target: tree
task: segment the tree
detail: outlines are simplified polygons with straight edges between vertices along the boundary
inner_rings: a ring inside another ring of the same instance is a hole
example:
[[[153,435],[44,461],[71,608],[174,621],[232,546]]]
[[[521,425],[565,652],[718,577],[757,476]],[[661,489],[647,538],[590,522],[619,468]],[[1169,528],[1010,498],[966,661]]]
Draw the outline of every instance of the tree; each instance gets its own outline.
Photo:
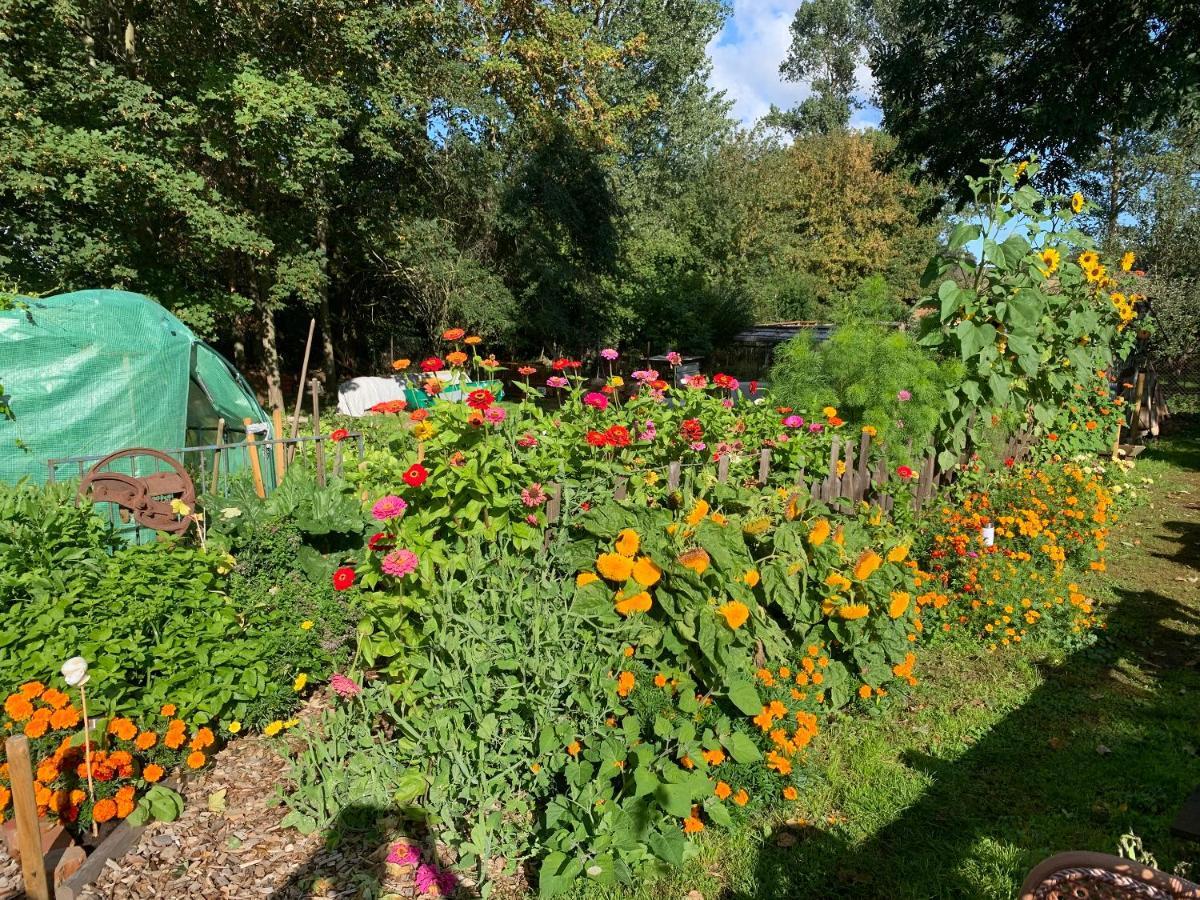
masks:
[[[790,27],[792,38],[788,53],[779,70],[786,81],[809,82],[812,94],[791,110],[781,111],[773,106],[767,121],[796,135],[825,134],[847,128],[853,111],[864,106],[859,96],[857,69],[864,60],[870,33],[869,5],[862,0],[806,0],[797,9]]]
[[[1124,134],[1134,128],[1157,127],[1184,109],[1195,112],[1200,81],[1200,23],[1192,0],[1100,0],[1090,3],[1053,0],[876,0],[870,57],[885,129],[897,138],[897,155],[919,165],[921,172],[947,184],[962,185],[966,174],[980,172],[980,160],[1035,153],[1045,161],[1043,177],[1050,186],[1060,186],[1100,147],[1106,134]]]

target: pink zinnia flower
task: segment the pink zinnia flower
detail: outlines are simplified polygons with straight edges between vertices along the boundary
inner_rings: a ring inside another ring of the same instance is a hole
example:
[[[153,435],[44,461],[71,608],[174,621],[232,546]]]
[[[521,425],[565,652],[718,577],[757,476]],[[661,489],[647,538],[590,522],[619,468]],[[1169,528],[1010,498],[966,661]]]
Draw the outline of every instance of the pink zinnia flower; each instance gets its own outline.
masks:
[[[372,508],[372,516],[379,521],[385,521],[399,517],[407,509],[407,502],[400,497],[395,495],[387,495],[376,502]]]
[[[682,362],[682,357],[678,352],[673,351],[666,353],[666,358],[669,364],[673,366],[679,366]]]
[[[414,865],[420,862],[420,855],[416,845],[401,843],[396,843],[391,846],[385,862],[395,865]],[[335,674],[335,678],[344,677]]]
[[[484,419],[490,424],[496,425],[505,421],[507,414],[506,410],[501,407],[495,406],[491,406],[483,412]]]
[[[690,448],[694,451],[701,451],[707,448],[704,442],[697,441],[690,444]]]
[[[388,553],[383,560],[381,566],[384,572],[395,577],[403,577],[416,569],[418,564],[418,556],[409,549],[398,549]]]
[[[902,390],[897,393],[897,398],[902,402],[906,402],[911,400],[911,393],[907,390]]]
[[[521,496],[522,502],[526,507],[535,508],[546,502],[547,496],[543,489],[541,483],[534,483],[521,491]]]
[[[532,526],[536,526],[539,524],[538,519],[536,515],[531,513],[526,516],[525,519],[526,523]]]
[[[583,398],[583,403],[601,411],[605,410],[609,403],[608,398],[603,394],[596,392],[589,392]]]
[[[330,686],[340,697],[352,697],[357,695],[362,692],[362,687],[352,680],[340,673],[334,673],[330,680]],[[392,849],[393,853],[403,845],[397,844]],[[391,859],[391,854],[389,854],[388,862],[397,862]],[[403,862],[398,862],[397,864],[408,864]],[[416,861],[415,857],[412,862]]]
[[[654,420],[648,419],[644,423],[644,429],[638,434],[638,441],[651,442],[655,440],[657,432]]]
[[[538,442],[537,438],[530,432],[526,432],[523,436],[516,441],[517,445],[526,449],[537,446]]]
[[[707,380],[706,376],[699,374],[690,376],[685,379],[685,383],[688,388],[699,390],[707,387]]]
[[[657,381],[659,377],[659,373],[655,370],[637,370],[631,373],[631,377],[636,381],[645,383]]]
[[[798,428],[804,426],[804,420],[801,416],[795,415],[788,415],[783,421],[784,425],[789,428]]]
[[[569,383],[565,377],[559,376],[552,376],[547,378],[546,385],[553,388],[566,388]]]
[[[809,427],[810,432],[816,433],[823,430],[823,423],[812,423]]]
[[[605,348],[600,351],[600,356],[604,359],[610,361],[615,361],[619,356],[618,350],[611,348]]]

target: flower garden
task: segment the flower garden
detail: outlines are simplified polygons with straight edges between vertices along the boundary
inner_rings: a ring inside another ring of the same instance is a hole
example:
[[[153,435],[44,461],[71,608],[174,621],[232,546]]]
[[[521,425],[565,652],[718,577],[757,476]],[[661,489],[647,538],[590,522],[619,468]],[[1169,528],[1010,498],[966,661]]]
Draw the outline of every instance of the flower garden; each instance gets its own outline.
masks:
[[[429,400],[422,407],[391,400],[361,420],[330,422],[334,439],[362,431],[367,454],[322,488],[300,467],[265,501],[246,488],[199,501],[206,532],[143,546],[121,546],[106,526],[56,488],[0,488],[0,581],[6,616],[0,660],[5,732],[28,735],[34,759],[38,813],[76,830],[179,816],[179,784],[251,731],[275,740],[287,762],[280,788],[288,825],[306,833],[339,829],[352,806],[398,813],[411,834],[387,860],[413,869],[418,892],[486,891],[508,878],[550,897],[579,882],[634,883],[646,867],[678,866],[694,855],[701,832],[740,828],[798,799],[809,755],[833,715],[875,714],[902,700],[924,677],[922,655],[938,642],[971,641],[999,655],[1022,643],[1079,648],[1105,628],[1105,608],[1085,587],[1089,573],[1102,572],[1129,465],[1112,457],[1123,414],[1116,371],[1137,336],[1138,299],[1132,259],[1102,260],[1072,223],[1084,199],[1039,196],[1020,165],[1004,164],[973,188],[988,214],[955,227],[945,256],[931,262],[916,346],[948,379],[901,385],[868,402],[854,392],[807,398],[807,405],[725,373],[689,376],[627,365],[627,353],[606,347],[592,360],[556,358],[548,378],[522,366],[499,398],[496,361],[468,329],[452,328],[423,361],[394,364]],[[860,502],[815,499],[806,483],[845,472],[830,450],[866,435],[887,479]],[[100,718],[83,744],[79,693],[59,673],[65,659],[88,660],[87,700]],[[944,479],[919,512],[911,502],[929,444]],[[459,402],[439,400],[447,368],[454,383],[483,381]],[[1028,455],[1005,458],[1001,446],[1016,431],[1030,435]],[[0,768],[0,817],[11,814],[6,768]]]

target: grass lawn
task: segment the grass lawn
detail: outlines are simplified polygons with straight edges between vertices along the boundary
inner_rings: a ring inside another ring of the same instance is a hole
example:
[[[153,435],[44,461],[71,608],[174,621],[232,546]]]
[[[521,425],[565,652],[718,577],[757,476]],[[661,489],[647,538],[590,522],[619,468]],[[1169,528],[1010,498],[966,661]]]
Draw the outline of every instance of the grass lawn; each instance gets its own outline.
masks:
[[[847,715],[831,723],[810,751],[811,778],[799,801],[774,819],[732,832],[708,831],[702,853],[685,868],[646,883],[636,892],[582,886],[577,897],[681,898],[691,891],[713,898],[1014,898],[1027,869],[1050,854],[1068,849],[1116,852],[1123,833],[1135,833],[1164,870],[1200,857],[1200,846],[1171,839],[1168,828],[1179,806],[1200,781],[1200,580],[1200,468],[1200,438],[1167,441],[1144,454],[1134,475],[1154,478],[1141,503],[1128,513],[1111,541],[1108,573],[1091,579],[1090,588],[1109,603],[1108,629],[1094,646],[1076,652],[1051,654],[1032,646],[994,655],[961,643],[928,650],[918,663],[921,683],[907,702],[873,716]]]

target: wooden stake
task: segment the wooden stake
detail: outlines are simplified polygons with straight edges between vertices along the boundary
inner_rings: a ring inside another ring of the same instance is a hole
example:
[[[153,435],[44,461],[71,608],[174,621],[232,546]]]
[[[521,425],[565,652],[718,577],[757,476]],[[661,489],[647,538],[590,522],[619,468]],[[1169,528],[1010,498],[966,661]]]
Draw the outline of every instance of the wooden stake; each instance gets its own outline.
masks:
[[[248,448],[253,479],[257,496],[261,499],[265,499],[266,494],[261,467],[261,463],[254,433],[248,428],[252,423],[251,419],[247,417],[243,421],[246,431],[246,441]]]
[[[283,442],[283,424],[282,411],[277,408],[272,413],[273,430],[275,438],[272,447],[275,472],[275,483],[277,487],[283,484],[286,466],[285,446]]]
[[[85,679],[79,686],[83,724],[83,728],[85,752],[85,766],[90,800],[94,807],[95,801],[95,795],[91,761],[90,742],[90,725],[86,702]],[[92,833],[94,837],[98,835],[98,828],[96,823],[93,819],[92,826]]]
[[[319,379],[313,378],[310,382],[313,427],[315,460],[316,466],[316,476],[318,485],[322,487],[326,486],[325,458],[323,441],[321,434],[318,393],[319,389]]]
[[[221,450],[217,448],[214,452],[213,464],[212,485],[211,491],[214,495],[218,492],[219,482],[219,475]],[[225,431],[225,422],[224,418],[219,418],[217,426],[216,443],[218,447],[224,443]]]
[[[28,739],[23,735],[16,735],[8,738],[5,745],[17,833],[23,882],[26,895],[31,900],[49,900],[50,894],[42,851],[41,829],[38,817]]]
[[[312,344],[317,319],[313,318],[310,322],[310,326],[306,343],[293,417],[292,420],[290,438],[295,439],[298,435],[300,411],[302,404]]]

